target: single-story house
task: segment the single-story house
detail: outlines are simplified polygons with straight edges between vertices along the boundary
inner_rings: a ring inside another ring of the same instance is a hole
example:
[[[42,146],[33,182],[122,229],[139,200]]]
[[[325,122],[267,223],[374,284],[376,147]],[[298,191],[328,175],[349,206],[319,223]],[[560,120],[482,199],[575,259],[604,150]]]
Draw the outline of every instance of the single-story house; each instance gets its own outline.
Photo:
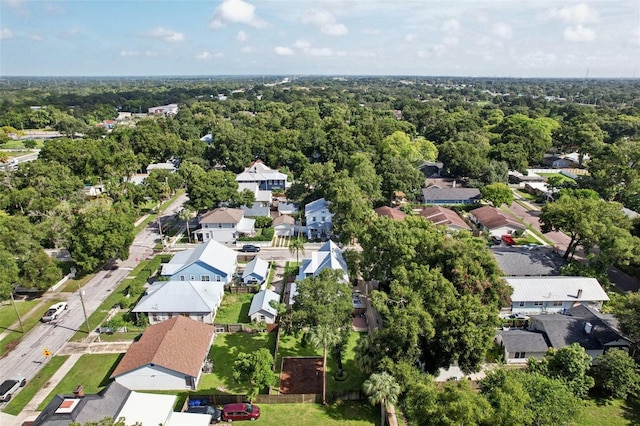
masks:
[[[295,236],[295,220],[292,216],[283,215],[275,218],[272,222],[272,227],[274,228],[274,232],[275,236]]]
[[[374,209],[375,213],[379,216],[384,216],[390,219],[395,220],[403,220],[406,218],[407,214],[400,210],[399,209],[386,206],[383,206],[378,208]]]
[[[525,182],[545,182],[545,177],[538,174],[532,171],[527,170],[527,174],[526,175],[517,171],[508,171],[508,177],[509,183],[518,184]]]
[[[494,207],[488,206],[484,206],[470,211],[470,219],[482,229],[487,231],[493,236],[500,237],[505,234],[514,234],[515,232],[527,230],[525,226],[514,218],[504,213],[500,210]]]
[[[249,165],[244,171],[236,176],[236,181],[239,183],[257,183],[260,190],[264,190],[268,191],[275,190],[283,190],[291,186],[287,175],[269,167],[260,160],[256,160]]]
[[[250,206],[243,205],[241,208],[244,213],[244,216],[248,217],[269,216],[270,214],[270,209],[272,198],[272,192],[269,190],[260,190],[258,182],[238,182],[238,191],[241,192],[247,190],[254,194],[254,203]]]
[[[299,208],[298,210],[298,205],[294,203],[290,203],[283,201],[279,201],[277,207],[278,213],[281,215],[287,215],[294,216],[298,214]]]
[[[173,281],[208,281],[219,282],[226,284],[230,282],[237,267],[237,252],[213,240],[209,240],[193,249],[189,249],[176,253],[168,263],[162,265],[161,275],[166,276]]]
[[[160,106],[155,106],[148,109],[148,114],[153,115],[174,115],[178,113],[179,107],[178,109],[178,104],[173,103],[173,104],[164,105]]]
[[[307,238],[311,240],[319,238],[322,239],[328,238],[331,233],[332,227],[332,214],[329,210],[329,203],[323,198],[322,198],[309,203],[305,207],[305,215],[307,234]]]
[[[553,200],[554,196],[557,191],[550,187],[547,183],[543,182],[526,182],[524,185],[524,190],[530,194],[535,195],[542,197],[546,200]]]
[[[567,263],[557,252],[553,247],[547,246],[530,246],[526,248],[501,245],[492,247],[490,250],[497,263],[505,276],[556,276],[560,275],[560,269]]]
[[[504,359],[507,364],[513,364],[526,363],[528,358],[542,359],[546,354],[550,346],[545,334],[541,332],[536,332],[524,330],[513,329],[500,331],[496,337],[495,341],[504,351]]]
[[[539,277],[506,277],[504,281],[514,289],[511,298],[511,309],[513,313],[529,315],[545,313],[557,313],[564,312],[578,305],[584,305],[600,310],[604,301],[608,301],[609,297],[595,278],[568,276],[541,276]]]
[[[432,222],[436,225],[443,226],[452,231],[460,231],[462,230],[471,231],[471,227],[453,210],[440,206],[424,207],[420,212],[420,216],[424,217],[428,221]]]
[[[152,285],[147,289],[146,293],[132,310],[137,317],[141,314],[146,315],[150,324],[155,324],[173,317],[180,315],[208,324],[213,324],[218,309],[221,304],[224,294],[224,286],[223,282],[189,281],[161,281]]]
[[[248,262],[243,273],[242,278],[243,283],[247,285],[256,283],[261,284],[267,279],[269,272],[269,263],[266,261],[255,256],[250,262]]]
[[[316,277],[325,269],[341,270],[343,273],[343,279],[345,283],[349,283],[348,270],[347,265],[342,253],[342,250],[332,241],[327,241],[315,252],[311,253],[311,257],[302,260],[298,275],[295,279],[302,280],[311,276]]]
[[[202,215],[199,219],[200,228],[192,233],[198,241],[205,242],[210,240],[214,240],[224,244],[230,244],[235,243],[238,236],[255,234],[255,219],[245,218],[244,211],[241,209],[222,207],[211,210]]]
[[[177,316],[170,319],[148,327],[144,332],[139,340],[131,345],[110,377],[130,389],[137,390],[196,390],[204,365],[214,338],[214,327],[210,325],[182,316]]]
[[[440,188],[439,186],[433,185],[422,190],[423,198],[425,204],[438,205],[472,204],[479,202],[481,195],[479,188]]]
[[[270,304],[271,301],[279,302],[281,298],[279,294],[270,290],[262,290],[255,294],[251,303],[248,314],[251,320],[255,322],[264,322],[268,324],[273,324],[276,322],[277,312]]]

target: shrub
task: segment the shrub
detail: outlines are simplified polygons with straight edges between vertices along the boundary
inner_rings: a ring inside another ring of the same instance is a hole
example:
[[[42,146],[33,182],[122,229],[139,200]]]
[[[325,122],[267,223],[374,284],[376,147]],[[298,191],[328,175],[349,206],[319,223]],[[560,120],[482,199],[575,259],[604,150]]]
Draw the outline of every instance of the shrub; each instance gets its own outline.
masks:
[[[271,217],[261,216],[255,218],[255,227],[258,228],[267,228],[271,226],[272,222],[273,221]]]

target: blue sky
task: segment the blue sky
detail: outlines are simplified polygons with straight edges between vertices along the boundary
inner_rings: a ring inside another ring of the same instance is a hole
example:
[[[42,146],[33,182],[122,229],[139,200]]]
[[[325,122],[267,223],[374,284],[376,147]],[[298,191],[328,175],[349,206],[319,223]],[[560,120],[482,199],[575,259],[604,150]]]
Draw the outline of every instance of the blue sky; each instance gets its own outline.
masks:
[[[0,0],[0,76],[262,75],[428,75],[523,77],[585,77],[588,71],[590,77],[640,77],[640,0],[448,0],[210,0],[206,1],[110,0]]]

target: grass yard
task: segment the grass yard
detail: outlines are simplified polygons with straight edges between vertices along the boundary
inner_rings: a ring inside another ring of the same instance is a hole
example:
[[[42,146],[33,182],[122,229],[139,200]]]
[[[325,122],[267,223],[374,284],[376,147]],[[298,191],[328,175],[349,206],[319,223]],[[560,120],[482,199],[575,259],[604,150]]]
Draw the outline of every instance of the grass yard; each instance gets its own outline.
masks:
[[[519,190],[514,191],[521,197],[525,200],[530,202],[534,202],[536,201],[536,197],[533,195],[525,191]]]
[[[557,176],[561,178],[560,182],[564,183],[565,182],[570,182],[575,183],[575,180],[562,174],[558,173],[536,173],[539,175],[545,177],[545,180],[553,176]]]
[[[27,384],[7,405],[3,411],[12,415],[18,415],[41,388],[45,387],[49,380],[68,358],[68,356],[54,356],[44,366]]]
[[[80,357],[78,361],[64,378],[52,391],[38,407],[38,411],[43,410],[56,394],[71,394],[76,385],[83,385],[86,394],[95,394],[105,387],[110,381],[109,377],[124,354],[85,354]]]
[[[0,332],[11,327],[14,323],[18,323],[18,319],[16,315],[16,311],[11,303],[3,305],[0,309]],[[26,316],[26,314],[41,301],[37,299],[32,300],[16,301],[15,305],[22,319]],[[19,329],[19,324],[17,326]]]
[[[254,294],[250,293],[240,293],[236,294],[232,293],[225,293],[221,305],[216,314],[215,323],[222,324],[251,323],[248,314],[251,302]]]
[[[629,404],[622,400],[615,400],[609,401],[590,399],[584,402],[584,407],[579,410],[575,420],[570,423],[571,426],[589,426],[596,425],[619,426],[636,425],[640,424],[640,405],[636,404]]]
[[[233,365],[238,353],[243,352],[247,353],[255,351],[261,348],[268,348],[272,353],[275,346],[276,333],[231,333],[227,334],[218,334],[210,351],[210,357],[213,361],[213,373],[203,374],[199,383],[197,394],[245,394],[248,390],[246,387],[235,382],[232,375]]]
[[[514,238],[516,245],[527,245],[525,244],[541,245],[540,241],[533,236],[527,233],[528,234],[523,235],[523,237],[518,238]]]
[[[24,334],[19,330],[10,331],[0,342],[0,357],[2,357],[12,350],[29,331],[39,323],[41,318],[50,306],[61,301],[62,300],[51,300],[46,303],[42,303],[30,311],[30,315],[27,317],[22,319],[24,330]],[[14,310],[11,306],[10,309]]]
[[[277,426],[291,424],[298,426],[353,426],[376,425],[380,424],[379,408],[371,406],[365,402],[356,402],[346,401],[324,406],[317,404],[260,404],[261,416],[257,422],[262,426]]]

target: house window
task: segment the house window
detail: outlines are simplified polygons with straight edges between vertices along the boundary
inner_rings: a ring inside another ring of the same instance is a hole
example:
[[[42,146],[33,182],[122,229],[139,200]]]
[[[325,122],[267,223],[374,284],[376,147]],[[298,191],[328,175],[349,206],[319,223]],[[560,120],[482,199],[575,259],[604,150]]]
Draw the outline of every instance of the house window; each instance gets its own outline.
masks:
[[[544,306],[544,302],[540,301],[536,301],[533,303],[534,307],[540,307]]]
[[[184,275],[180,275],[180,281],[185,281],[185,276]]]
[[[221,276],[217,275],[216,276],[216,282],[221,282]]]
[[[152,313],[152,318],[153,322],[158,322],[159,320],[159,315],[156,313]]]
[[[522,359],[526,358],[526,353],[524,352],[515,352],[514,358],[518,359]]]
[[[322,222],[325,222],[326,221],[326,217],[324,216],[322,216]]]
[[[210,281],[210,276],[208,275],[202,275],[200,278],[201,281]]]
[[[312,222],[316,222],[316,217],[312,217]]]
[[[193,377],[189,376],[185,376],[185,383],[187,387],[192,388],[193,388]]]
[[[266,319],[264,315],[260,315],[260,321],[265,321],[265,319]]]
[[[556,307],[560,307],[564,304],[563,303],[562,301],[553,301],[553,302],[552,306]]]
[[[190,275],[190,278],[188,278],[192,281],[195,280],[195,275]]]
[[[525,306],[525,302],[524,301],[520,301],[518,304],[519,307],[523,307]]]
[[[220,222],[218,225],[218,228],[222,228],[223,226]]]

